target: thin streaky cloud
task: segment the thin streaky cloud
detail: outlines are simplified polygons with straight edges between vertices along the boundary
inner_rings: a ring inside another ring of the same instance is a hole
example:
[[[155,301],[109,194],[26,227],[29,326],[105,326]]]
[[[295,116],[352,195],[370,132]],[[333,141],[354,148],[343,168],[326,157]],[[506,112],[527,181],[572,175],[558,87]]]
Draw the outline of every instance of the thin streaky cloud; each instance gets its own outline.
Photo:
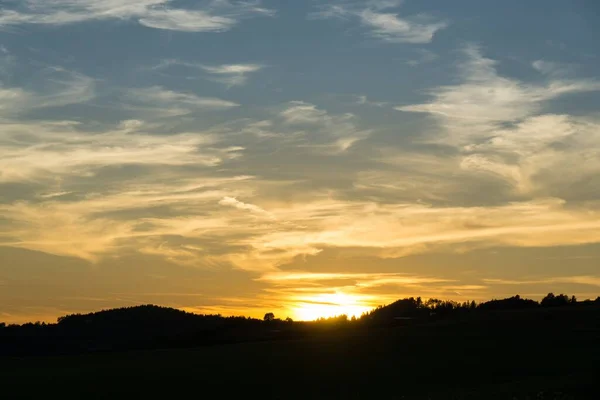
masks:
[[[130,89],[126,92],[125,97],[126,100],[142,107],[148,107],[160,114],[171,116],[185,115],[202,110],[225,110],[240,106],[239,104],[231,101],[210,97],[201,97],[191,93],[179,92],[167,89],[161,86],[151,86],[153,87]]]
[[[573,284],[595,286],[600,287],[600,277],[587,275],[583,276],[570,276],[556,277],[537,279],[524,279],[520,280],[500,279],[482,279],[485,283],[493,285],[514,285],[518,286],[523,285],[536,285],[559,284],[569,283]]]
[[[2,80],[0,80],[0,114],[5,113],[8,115],[25,112],[35,109],[57,107],[73,104],[80,104],[88,102],[96,97],[96,80],[83,74],[65,69],[61,67],[47,67],[40,76],[30,79],[41,87],[38,91],[27,90],[20,87],[11,87],[3,84]]]
[[[164,70],[174,66],[185,67],[197,70],[209,75],[209,79],[216,82],[221,83],[229,87],[237,86],[241,86],[247,83],[250,75],[263,69],[266,65],[253,63],[239,64],[210,65],[174,59],[166,59],[157,64],[145,69],[155,71]]]
[[[203,65],[199,67],[206,72],[212,75],[211,79],[217,82],[222,83],[230,87],[235,86],[244,85],[247,81],[250,74],[255,73],[264,68],[264,65],[258,64],[226,64],[217,66]]]
[[[31,24],[59,26],[98,20],[135,20],[141,25],[151,28],[188,32],[222,32],[230,30],[243,19],[254,16],[274,16],[274,11],[257,6],[257,2],[219,0],[205,1],[201,2],[200,8],[191,9],[177,8],[172,0],[108,0],[104,1],[88,0],[55,0],[51,1],[41,0],[28,0],[20,9],[5,9],[0,12],[0,29],[10,29],[16,26]]]
[[[377,285],[386,283],[407,284],[419,284],[436,283],[451,282],[451,280],[436,278],[414,276],[398,273],[319,273],[297,272],[278,272],[265,274],[256,280],[261,281],[270,281],[274,282],[291,281],[322,281],[345,280],[356,280],[361,281],[360,285],[363,286]]]
[[[239,210],[247,211],[251,213],[255,214],[269,218],[275,218],[272,214],[260,207],[256,205],[248,203],[245,203],[233,197],[225,197],[218,202],[222,206],[235,208]]]
[[[351,21],[356,20],[365,28],[370,36],[383,41],[393,43],[399,43],[422,44],[431,42],[435,34],[448,26],[448,22],[440,20],[426,15],[406,16],[391,10],[401,6],[402,1],[389,0],[356,2],[343,2],[321,6],[319,11],[310,14],[311,19],[339,19]]]

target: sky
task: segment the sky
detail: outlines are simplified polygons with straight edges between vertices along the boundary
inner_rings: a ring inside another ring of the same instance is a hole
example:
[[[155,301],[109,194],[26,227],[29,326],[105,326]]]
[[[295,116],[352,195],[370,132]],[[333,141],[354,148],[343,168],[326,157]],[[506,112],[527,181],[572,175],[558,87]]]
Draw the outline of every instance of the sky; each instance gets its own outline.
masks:
[[[552,290],[594,299],[600,294],[600,6],[595,0],[507,0],[500,2],[473,0],[301,0],[297,1],[253,0],[3,0],[0,5],[0,322],[53,321],[60,315],[152,303],[200,313],[262,317],[268,311],[282,318],[306,319],[341,314],[359,315],[372,307],[410,296],[479,301],[518,294],[538,300]]]

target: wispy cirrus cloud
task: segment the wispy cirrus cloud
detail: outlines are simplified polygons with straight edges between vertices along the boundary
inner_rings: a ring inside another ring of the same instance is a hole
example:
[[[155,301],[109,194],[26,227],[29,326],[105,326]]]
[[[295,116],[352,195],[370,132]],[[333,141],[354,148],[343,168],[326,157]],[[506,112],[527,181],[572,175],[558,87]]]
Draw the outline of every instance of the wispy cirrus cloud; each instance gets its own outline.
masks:
[[[429,50],[423,49],[417,49],[415,57],[407,61],[406,63],[411,66],[414,67],[425,64],[430,63],[438,59],[439,56],[435,53]]]
[[[470,45],[463,52],[465,59],[459,66],[461,83],[454,85],[443,86],[429,90],[432,100],[425,103],[397,107],[398,111],[425,113],[432,117],[440,128],[422,140],[454,147],[461,155],[459,162],[461,170],[497,177],[510,183],[518,195],[570,197],[567,181],[574,182],[587,180],[600,173],[600,165],[595,159],[595,149],[598,138],[598,120],[592,116],[576,116],[545,112],[548,103],[563,96],[596,91],[600,91],[600,80],[567,78],[562,75],[548,74],[545,83],[528,83],[498,74],[496,61],[483,56],[480,48]],[[560,177],[545,173],[565,163],[576,165],[569,173],[569,177],[559,185]],[[547,66],[539,64],[538,69],[543,72]],[[582,159],[590,161],[583,164],[576,161]]]
[[[237,149],[226,148],[222,149],[215,148],[216,138],[210,134],[190,133],[183,133],[172,135],[151,135],[143,132],[143,124],[139,121],[127,121],[114,130],[96,134],[79,130],[77,122],[66,122],[60,123],[27,123],[7,122],[0,124],[0,149],[2,153],[0,160],[0,181],[38,181],[63,175],[76,176],[90,176],[95,169],[119,165],[184,165],[189,164],[210,166],[219,164],[223,159],[233,157]]]
[[[384,283],[393,283],[409,285],[414,284],[440,283],[447,282],[451,282],[451,280],[427,277],[420,277],[399,273],[329,273],[325,272],[319,273],[314,273],[298,271],[289,271],[285,272],[267,273],[256,279],[260,281],[279,282],[310,282],[329,281],[352,280],[361,281],[363,286],[369,283],[377,282],[379,284]]]
[[[176,116],[183,115],[202,110],[225,110],[240,106],[239,104],[231,101],[210,97],[201,97],[191,93],[178,92],[159,86],[151,86],[153,87],[131,89],[127,90],[125,97],[125,101],[143,109],[148,109],[157,115]]]
[[[346,1],[321,6],[319,11],[311,14],[312,18],[328,19],[357,20],[368,30],[370,36],[391,43],[407,43],[418,44],[431,42],[436,32],[447,27],[448,23],[426,15],[403,16],[399,13],[390,11],[401,6],[403,0],[375,0],[366,2]]]
[[[279,117],[285,125],[297,129],[296,133],[320,133],[319,141],[322,147],[330,148],[336,151],[345,151],[352,147],[355,143],[368,137],[372,132],[368,129],[361,129],[356,125],[357,120],[355,115],[351,113],[340,114],[342,115],[328,113],[327,111],[319,108],[314,104],[301,101],[292,101],[279,113]],[[329,139],[324,143],[324,139]]]
[[[56,66],[47,66],[34,76],[30,77],[30,88],[17,87],[9,85],[6,80],[2,78],[10,75],[16,64],[16,58],[4,49],[0,58],[0,114],[12,115],[27,112],[37,108],[59,107],[67,105],[85,103],[96,97],[96,80],[81,73]]]
[[[238,64],[206,65],[205,64],[174,59],[167,59],[147,69],[154,71],[166,70],[172,67],[184,67],[192,69],[208,75],[208,79],[225,85],[228,87],[241,86],[246,84],[251,74],[258,72],[264,68],[264,65],[252,63]]]
[[[586,285],[600,287],[600,277],[596,276],[587,276],[571,276],[555,277],[535,279],[523,279],[519,280],[501,279],[485,279],[482,281],[492,285],[506,285],[510,286],[533,285],[563,284],[569,284]]]
[[[241,20],[253,16],[264,16],[273,15],[273,11],[259,6],[257,1],[204,0],[193,9],[180,8],[174,5],[172,0],[109,0],[105,1],[85,0],[55,0],[51,1],[39,0],[26,0],[18,7],[0,11],[0,28],[9,29],[16,26],[29,24],[50,25],[65,25],[97,20],[135,20],[140,24],[149,28],[190,32],[220,32],[229,30]]]
[[[256,205],[242,202],[237,199],[233,197],[225,197],[219,201],[220,206],[230,207],[245,211],[265,217],[270,218],[274,218],[272,214],[266,211],[262,208]]]
[[[257,72],[264,68],[264,66],[259,64],[223,64],[225,65],[211,66],[206,65],[200,66],[204,71],[212,75],[211,79],[217,82],[225,84],[229,87],[243,85],[247,82],[249,75]]]
[[[477,124],[480,120],[486,122],[514,121],[540,112],[544,102],[566,94],[600,90],[600,81],[580,79],[576,80],[558,79],[552,80],[544,84],[529,84],[513,79],[499,75],[496,69],[497,62],[483,56],[480,49],[476,46],[468,46],[462,50],[466,58],[459,65],[461,81],[459,85],[443,86],[428,91],[435,99],[428,103],[397,107],[399,111],[418,112],[436,114],[449,121],[454,120],[464,124],[470,121]]]

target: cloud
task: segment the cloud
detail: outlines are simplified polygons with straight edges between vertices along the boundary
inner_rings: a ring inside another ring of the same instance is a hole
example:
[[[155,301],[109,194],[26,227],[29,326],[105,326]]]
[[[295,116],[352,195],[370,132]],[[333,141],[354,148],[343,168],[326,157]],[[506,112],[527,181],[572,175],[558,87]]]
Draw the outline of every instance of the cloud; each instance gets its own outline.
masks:
[[[429,91],[433,99],[426,103],[396,107],[399,111],[425,113],[433,117],[439,129],[422,140],[454,147],[463,156],[459,163],[461,170],[498,177],[510,183],[517,194],[532,196],[569,196],[566,185],[562,186],[565,191],[556,190],[557,177],[550,177],[542,171],[554,170],[565,163],[574,165],[567,178],[573,182],[600,173],[600,166],[594,160],[592,148],[598,139],[598,121],[588,117],[543,113],[549,101],[571,94],[600,91],[600,81],[588,79],[567,79],[550,74],[546,82],[534,84],[499,75],[496,69],[497,62],[483,56],[480,49],[473,45],[464,49],[465,60],[459,65],[461,83],[454,85],[438,87]],[[577,163],[578,159],[591,160],[588,164]]]
[[[303,256],[315,255],[327,248],[359,249],[361,254],[375,257],[392,258],[450,245],[465,248],[500,246],[538,247],[600,242],[600,226],[594,203],[585,208],[573,208],[558,198],[519,202],[490,207],[436,207],[413,203],[380,203],[372,200],[338,199],[314,189],[300,200],[283,201],[269,176],[254,180],[237,174],[231,168],[240,150],[233,150],[223,134],[194,132],[171,135],[146,134],[141,121],[127,121],[113,131],[97,134],[80,131],[76,124],[5,125],[0,128],[0,167],[4,181],[30,182],[40,196],[1,204],[0,211],[6,234],[0,240],[1,244],[90,259],[135,249],[146,254],[158,255],[177,263],[192,265],[230,265],[250,271],[277,272],[277,267]],[[137,165],[134,175],[120,174],[107,181],[103,171]],[[378,276],[376,285],[411,284],[393,276]],[[302,280],[337,279],[333,276],[300,276]],[[271,279],[291,279],[295,276],[266,275]]]
[[[232,17],[214,16],[202,11],[182,10],[173,10],[165,9],[163,10],[149,10],[143,17],[139,19],[139,23],[147,27],[166,30],[172,30],[188,32],[222,32],[230,29],[238,22]]]
[[[586,285],[600,287],[600,277],[594,276],[565,276],[561,277],[557,277],[534,279],[511,280],[503,279],[484,279],[483,281],[491,285],[514,285],[518,286],[523,285],[537,285],[560,284],[571,284]]]
[[[338,115],[332,115],[313,104],[301,101],[293,101],[288,104],[286,108],[279,113],[279,116],[285,125],[300,129],[298,132],[315,134],[316,132],[320,136],[316,142],[328,148],[332,148],[336,151],[345,151],[352,147],[355,143],[366,138],[370,135],[371,131],[366,129],[362,130],[356,126],[356,118],[353,114],[349,113]],[[325,138],[328,143],[322,143]]]
[[[212,81],[224,84],[229,87],[246,85],[250,75],[263,69],[265,65],[257,64],[234,64],[212,65],[207,65],[174,59],[163,60],[158,64],[148,69],[153,71],[162,70],[175,66],[191,68],[202,72],[209,75]]]
[[[362,24],[370,28],[373,36],[387,42],[398,43],[411,43],[415,44],[431,42],[435,33],[448,25],[444,22],[435,22],[433,19],[421,17],[410,20],[401,18],[397,14],[376,12],[369,10],[364,10],[359,15]]]
[[[27,92],[22,89],[18,88],[6,88],[0,87],[0,113],[20,108],[28,103],[30,96]]]
[[[225,197],[219,201],[219,204],[223,206],[235,208],[239,210],[248,211],[255,214],[269,218],[273,218],[273,215],[260,207],[255,205],[242,202],[232,197]]]
[[[189,32],[221,32],[229,30],[241,20],[252,16],[273,15],[272,11],[258,6],[256,2],[218,0],[202,1],[197,9],[187,9],[174,7],[172,0],[108,0],[104,1],[88,0],[55,0],[51,1],[41,0],[27,0],[22,7],[16,9],[5,9],[0,12],[0,28],[9,29],[14,26],[29,24],[52,25],[63,25],[98,20],[135,20],[140,24],[151,28]]]
[[[3,78],[5,79],[11,76],[16,64],[16,57],[4,46],[0,44],[0,79]]]
[[[385,11],[401,6],[402,1],[390,0],[382,0],[378,1],[356,2],[344,2],[323,6],[319,12],[310,15],[314,18],[328,19],[333,18],[347,20],[358,20],[362,26],[366,28],[371,36],[386,42],[419,44],[431,42],[436,32],[447,27],[448,23],[426,15],[409,16],[404,17],[397,13]]]
[[[475,46],[470,46],[464,49],[465,60],[458,66],[462,83],[450,86],[442,86],[429,91],[434,100],[428,103],[396,107],[401,111],[430,113],[450,121],[458,121],[462,124],[470,124],[506,121],[515,121],[534,114],[540,111],[544,102],[566,94],[600,90],[600,82],[591,80],[554,80],[542,85],[526,84],[510,78],[500,76],[495,69],[497,62],[482,55],[480,49]]]
[[[287,124],[315,124],[328,119],[327,112],[323,110],[319,110],[316,105],[299,101],[292,101],[289,107],[284,110],[280,114]]]
[[[573,65],[571,65],[560,63],[542,60],[537,60],[532,63],[532,67],[536,70],[545,75],[556,78],[560,78],[569,76],[573,73],[575,69]]]
[[[418,49],[416,52],[416,57],[406,62],[409,66],[416,67],[420,65],[430,63],[438,59],[439,56],[435,53],[431,51],[424,49]]]
[[[127,120],[101,133],[86,131],[82,124],[70,121],[48,122],[34,122],[2,120],[0,124],[0,186],[19,184],[33,189],[33,196],[20,197],[16,192],[14,201],[0,201],[0,218],[2,225],[0,245],[43,251],[51,254],[73,256],[91,260],[134,246],[140,253],[157,254],[181,263],[199,259],[194,245],[164,245],[163,235],[192,235],[204,226],[213,229],[226,227],[227,221],[218,215],[211,220],[199,216],[220,200],[248,194],[232,188],[249,177],[238,176],[219,178],[205,171],[240,156],[243,148],[223,143],[212,132],[185,132],[169,134],[161,131],[161,126],[138,120]],[[205,102],[194,98],[168,95],[163,100],[175,99],[194,105],[206,106]],[[166,222],[178,214],[185,218]],[[197,216],[196,222],[190,222],[190,216]]]
[[[386,107],[390,104],[386,102],[379,102],[370,100],[367,95],[358,95],[360,96],[356,96],[356,104],[377,107]]]
[[[211,66],[201,66],[202,69],[213,76],[211,79],[217,82],[225,84],[229,87],[243,85],[248,81],[248,75],[259,71],[265,67],[259,64],[223,64],[225,65]]]
[[[172,91],[159,86],[154,86],[146,88],[129,89],[126,94],[126,98],[130,103],[144,107],[148,107],[157,113],[169,116],[175,116],[189,114],[201,110],[225,110],[240,106],[237,103],[221,99],[209,97],[200,97],[190,93],[185,93]]]
[[[40,108],[59,107],[72,104],[80,104],[85,103],[95,98],[95,91],[96,81],[86,75],[59,67],[45,67],[40,74],[31,77],[30,84],[37,89],[36,91],[28,90],[18,87],[6,87],[0,79],[0,114],[4,113],[14,115],[14,113],[21,113]]]
[[[452,282],[446,279],[423,277],[417,277],[399,273],[312,273],[299,271],[293,272],[277,272],[264,274],[256,280],[278,283],[283,282],[305,282],[336,281],[345,280],[360,281],[359,285],[364,287],[369,286],[392,283],[405,285]]]
[[[119,165],[135,164],[140,165],[217,165],[224,159],[234,157],[238,150],[226,148],[218,149],[213,147],[216,143],[215,136],[197,133],[183,133],[172,135],[152,135],[134,131],[140,128],[140,122],[127,121],[121,125],[119,129],[98,134],[84,132],[78,129],[78,124],[74,122],[29,124],[21,123],[0,123],[0,182],[17,181],[38,181],[42,179],[54,179],[63,175],[90,176],[96,169]]]
[[[399,273],[382,273],[376,272],[354,273],[312,273],[300,271],[285,271],[263,274],[255,281],[268,283],[270,287],[264,290],[280,303],[289,304],[302,319],[310,319],[328,312],[333,315],[344,313],[358,316],[381,304],[390,303],[401,297],[417,296],[425,298],[447,296],[464,298],[468,296],[479,295],[488,287],[480,284],[461,284],[456,281],[432,276],[422,276]],[[465,291],[464,295],[456,291]]]
[[[52,67],[44,78],[47,82],[51,82],[50,87],[45,92],[36,94],[36,98],[32,106],[36,108],[45,107],[54,107],[87,102],[95,97],[95,79],[89,77],[85,75],[58,67]]]
[[[98,131],[88,131],[85,124],[68,121],[49,123],[4,120],[0,128],[0,184],[22,184],[32,192],[0,205],[0,219],[4,229],[0,244],[95,260],[111,255],[137,251],[191,266],[227,266],[257,272],[274,282],[280,267],[295,260],[315,256],[329,249],[350,249],[366,257],[393,258],[440,248],[469,249],[502,246],[531,247],[593,243],[600,241],[600,227],[597,216],[597,197],[589,196],[585,204],[572,205],[558,189],[584,176],[595,177],[599,163],[593,158],[599,133],[597,120],[544,113],[544,102],[564,94],[588,90],[593,81],[552,79],[542,84],[528,84],[498,75],[495,62],[482,56],[480,50],[469,48],[464,53],[466,70],[455,84],[432,89],[430,102],[406,106],[405,112],[447,108],[446,113],[427,112],[435,123],[421,145],[419,136],[407,148],[377,148],[377,142],[360,143],[373,152],[359,152],[357,143],[373,136],[356,114],[330,111],[311,103],[299,101],[284,103],[265,117],[232,121],[204,130],[149,123],[137,115]],[[202,110],[226,110],[238,105],[232,102],[154,86],[126,91],[126,111],[145,110],[155,115],[187,115]],[[457,290],[461,283],[410,281],[405,276],[321,276],[297,279],[314,285],[326,278],[363,282],[362,290],[389,285],[440,285],[436,290]],[[471,183],[491,182],[495,189],[504,180],[521,196],[495,195],[494,204],[481,204],[482,187]],[[543,171],[564,163],[574,166],[576,158],[588,160],[565,174],[567,178],[543,176]],[[214,75],[249,74],[251,69],[238,66],[211,66]],[[64,90],[66,98],[79,98],[82,92]],[[471,94],[478,95],[476,104],[469,104]],[[190,116],[189,127],[199,121]],[[461,104],[476,115],[467,115]]]

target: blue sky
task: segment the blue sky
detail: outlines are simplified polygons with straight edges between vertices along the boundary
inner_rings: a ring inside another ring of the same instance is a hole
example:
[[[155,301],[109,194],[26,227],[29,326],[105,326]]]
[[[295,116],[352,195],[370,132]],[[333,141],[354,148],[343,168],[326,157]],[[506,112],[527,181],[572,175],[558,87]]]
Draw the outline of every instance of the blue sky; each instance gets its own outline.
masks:
[[[0,320],[52,319],[63,313],[150,302],[196,311],[259,315],[268,309],[300,318],[344,312],[355,313],[406,295],[479,300],[518,292],[536,298],[553,289],[595,298],[600,282],[598,270],[600,139],[600,55],[597,48],[599,6],[593,1],[435,1],[431,0],[309,1],[28,0],[3,2],[0,12]]]

